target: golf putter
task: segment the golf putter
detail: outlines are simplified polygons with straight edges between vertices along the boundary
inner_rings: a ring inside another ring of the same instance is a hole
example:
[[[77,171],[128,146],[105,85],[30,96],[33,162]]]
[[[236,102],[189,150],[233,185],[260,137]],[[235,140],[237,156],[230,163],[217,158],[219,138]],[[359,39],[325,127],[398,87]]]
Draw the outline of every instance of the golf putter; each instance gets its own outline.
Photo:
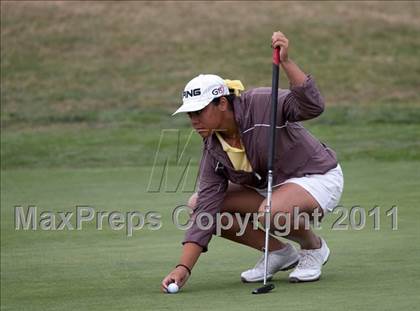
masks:
[[[261,294],[270,292],[271,290],[275,288],[274,284],[267,284],[268,258],[269,241],[270,221],[270,216],[272,204],[273,166],[275,151],[276,124],[277,118],[277,106],[278,92],[279,76],[280,48],[278,47],[273,50],[273,60],[272,83],[272,94],[271,103],[272,107],[271,112],[271,126],[269,147],[268,154],[268,175],[267,198],[266,204],[264,212],[265,228],[264,264],[264,275],[263,286],[253,290],[251,294]]]

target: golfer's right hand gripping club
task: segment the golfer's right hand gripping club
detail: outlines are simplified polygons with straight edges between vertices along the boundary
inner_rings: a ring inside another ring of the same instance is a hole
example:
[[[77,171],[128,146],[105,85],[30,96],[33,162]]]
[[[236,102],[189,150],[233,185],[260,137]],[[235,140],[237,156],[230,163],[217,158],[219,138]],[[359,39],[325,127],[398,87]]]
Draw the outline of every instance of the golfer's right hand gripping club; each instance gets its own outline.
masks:
[[[271,103],[272,107],[271,112],[271,126],[268,156],[268,169],[267,202],[264,213],[265,227],[265,235],[264,258],[264,277],[263,286],[253,290],[252,294],[258,294],[267,293],[275,288],[274,284],[267,284],[268,258],[269,240],[270,222],[270,218],[272,202],[273,165],[275,154],[275,147],[277,112],[278,89],[279,79],[280,48],[278,47],[273,50],[273,60],[272,83],[272,94]]]

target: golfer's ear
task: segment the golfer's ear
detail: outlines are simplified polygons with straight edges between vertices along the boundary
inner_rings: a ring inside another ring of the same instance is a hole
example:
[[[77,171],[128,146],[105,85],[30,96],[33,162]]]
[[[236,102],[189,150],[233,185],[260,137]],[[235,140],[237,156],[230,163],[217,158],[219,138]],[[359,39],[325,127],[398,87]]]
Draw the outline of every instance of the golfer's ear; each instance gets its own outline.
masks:
[[[220,99],[219,109],[222,111],[226,111],[229,110],[229,103],[227,99],[225,98],[227,97],[222,96]]]

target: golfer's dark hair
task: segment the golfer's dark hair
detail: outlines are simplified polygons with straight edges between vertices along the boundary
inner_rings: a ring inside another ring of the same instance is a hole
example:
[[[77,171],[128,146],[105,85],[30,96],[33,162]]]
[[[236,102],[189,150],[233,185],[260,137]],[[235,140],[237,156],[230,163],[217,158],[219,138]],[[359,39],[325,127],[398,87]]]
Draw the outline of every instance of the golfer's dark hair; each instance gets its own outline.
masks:
[[[212,101],[212,103],[216,106],[218,106],[220,103],[220,99],[221,97],[225,97],[227,100],[229,104],[229,109],[233,111],[233,102],[236,97],[236,96],[233,92],[234,90],[229,89],[231,92],[229,95],[224,95],[220,97],[214,98]]]

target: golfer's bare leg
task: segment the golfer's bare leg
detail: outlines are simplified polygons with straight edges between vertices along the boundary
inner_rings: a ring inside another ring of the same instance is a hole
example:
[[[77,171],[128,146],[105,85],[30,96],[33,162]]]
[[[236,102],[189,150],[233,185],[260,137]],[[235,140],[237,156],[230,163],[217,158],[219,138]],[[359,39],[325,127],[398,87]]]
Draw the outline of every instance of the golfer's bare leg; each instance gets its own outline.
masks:
[[[299,185],[291,183],[288,183],[274,189],[272,196],[272,208],[271,213],[272,224],[271,228],[273,229],[275,225],[274,220],[275,220],[274,215],[280,212],[290,216],[290,220],[289,227],[290,233],[285,237],[298,243],[299,243],[302,249],[318,249],[321,245],[320,238],[311,230],[309,224],[305,225],[305,221],[303,218],[299,218],[297,229],[294,225],[293,211],[294,207],[298,207],[300,213],[306,213],[311,216],[316,208],[322,216],[322,210],[316,200],[312,196],[312,195]],[[286,221],[285,217],[277,217],[278,226],[284,226]],[[261,203],[259,210],[264,211],[266,200]]]
[[[252,219],[252,214],[258,212],[258,208],[264,199],[265,198],[253,190],[239,185],[230,183],[222,205],[221,213],[226,212],[232,214],[233,222],[232,226],[226,230],[222,230],[221,235],[222,237],[241,244],[251,247],[260,251],[263,250],[265,241],[265,232],[260,229],[254,229],[251,221]],[[249,212],[249,220],[242,235],[238,236],[236,235],[242,230],[236,218],[235,213],[238,213],[244,215]],[[270,235],[269,246],[269,251],[279,250],[285,246],[282,242]],[[190,199],[188,203],[190,207],[195,208],[197,196],[195,193]],[[225,218],[222,216],[222,224],[227,225],[223,222]]]

